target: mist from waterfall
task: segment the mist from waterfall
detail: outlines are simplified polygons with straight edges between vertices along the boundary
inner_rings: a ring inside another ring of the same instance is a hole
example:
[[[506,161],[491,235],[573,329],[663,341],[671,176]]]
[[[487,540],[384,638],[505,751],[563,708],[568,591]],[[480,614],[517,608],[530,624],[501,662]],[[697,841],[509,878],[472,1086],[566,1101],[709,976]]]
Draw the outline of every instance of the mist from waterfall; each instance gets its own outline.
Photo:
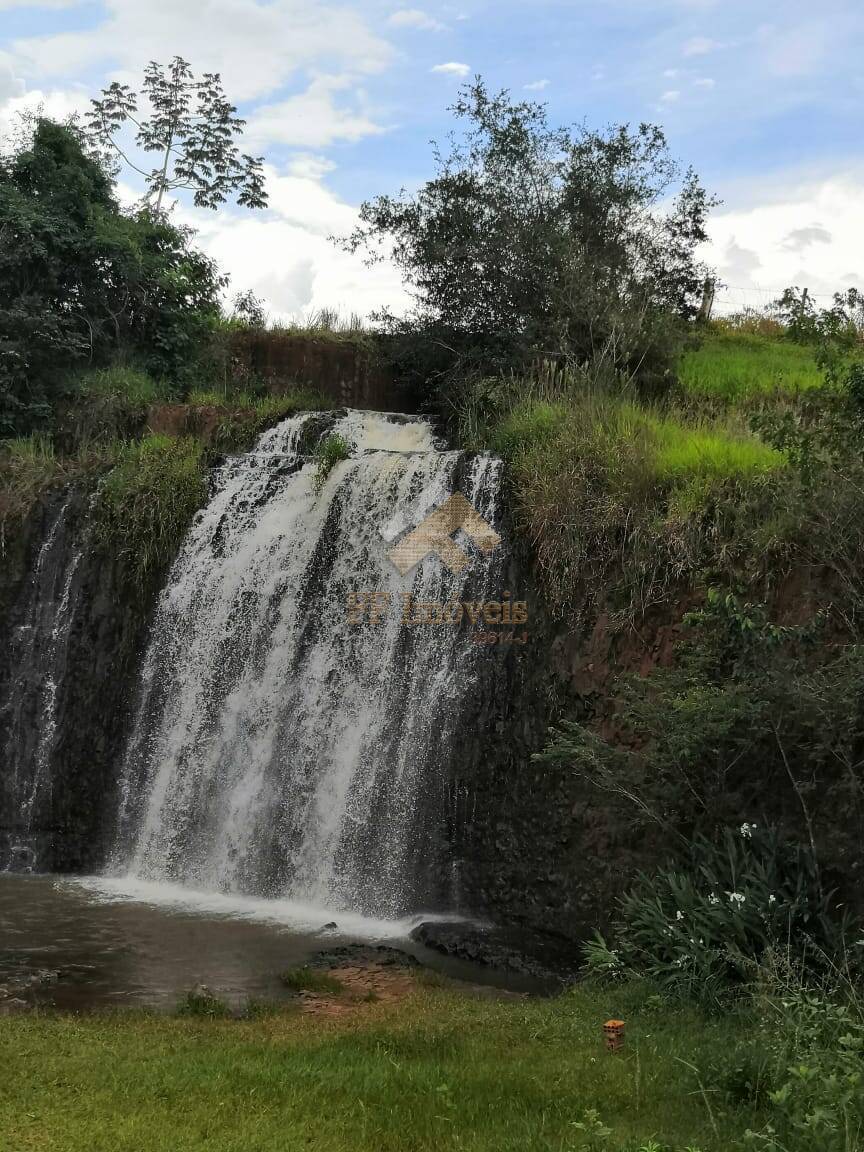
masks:
[[[350,411],[326,425],[318,414],[293,417],[264,434],[250,454],[228,460],[215,475],[210,502],[193,523],[159,601],[142,672],[134,726],[122,768],[118,836],[111,871],[143,880],[179,883],[198,889],[284,898],[372,915],[395,916],[412,910],[442,883],[429,874],[430,807],[442,793],[447,764],[457,751],[464,705],[491,655],[472,641],[470,627],[403,622],[403,594],[434,603],[500,600],[504,548],[485,556],[466,542],[472,561],[463,575],[453,575],[434,554],[402,577],[386,555],[393,541],[458,490],[491,525],[498,525],[500,464],[492,458],[443,450],[423,419]],[[340,461],[321,484],[313,450],[317,440],[337,433],[351,446],[350,458]],[[390,597],[379,623],[350,623],[349,596],[373,591]]]

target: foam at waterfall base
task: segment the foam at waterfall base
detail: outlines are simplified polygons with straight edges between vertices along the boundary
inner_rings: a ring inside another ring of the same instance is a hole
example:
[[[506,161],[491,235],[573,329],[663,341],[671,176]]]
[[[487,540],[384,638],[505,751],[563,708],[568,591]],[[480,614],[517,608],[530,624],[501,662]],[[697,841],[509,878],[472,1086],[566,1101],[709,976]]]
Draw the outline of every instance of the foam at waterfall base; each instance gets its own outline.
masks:
[[[434,921],[451,922],[459,917],[420,913],[397,920],[380,919],[288,900],[255,898],[237,894],[198,890],[171,883],[142,880],[132,876],[116,877],[95,876],[67,879],[66,883],[83,889],[96,901],[138,903],[186,914],[226,917],[285,927],[304,933],[320,931],[324,926],[336,922],[340,935],[368,941],[407,940],[419,923]]]

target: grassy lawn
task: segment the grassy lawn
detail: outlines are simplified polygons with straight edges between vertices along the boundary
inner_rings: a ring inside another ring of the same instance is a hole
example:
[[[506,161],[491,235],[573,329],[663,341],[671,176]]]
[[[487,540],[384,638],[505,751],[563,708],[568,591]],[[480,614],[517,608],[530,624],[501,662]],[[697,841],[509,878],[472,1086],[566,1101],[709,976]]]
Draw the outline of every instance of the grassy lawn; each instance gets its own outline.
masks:
[[[751,1113],[727,1110],[719,1096],[711,1099],[712,1122],[692,1065],[704,1069],[743,1038],[743,1024],[730,1019],[706,1021],[693,1014],[656,1007],[638,987],[608,991],[584,988],[547,1001],[502,1001],[474,998],[450,989],[423,987],[395,1005],[366,1004],[347,1020],[327,1021],[288,1012],[251,1021],[182,1019],[145,1015],[16,1017],[0,1021],[0,1149],[82,1152],[303,1149],[314,1152],[462,1149],[489,1152],[586,1149],[637,1150],[653,1137],[663,1149],[726,1150],[755,1119]],[[608,1054],[603,1047],[602,1024],[613,1013],[627,1020],[626,1051]],[[591,1108],[612,1133],[604,1138],[577,1127]]]
[[[708,397],[731,402],[751,396],[802,392],[823,383],[823,374],[816,364],[810,349],[787,341],[743,332],[716,332],[706,337],[700,348],[685,354],[679,367],[679,378],[686,391],[695,397]]]

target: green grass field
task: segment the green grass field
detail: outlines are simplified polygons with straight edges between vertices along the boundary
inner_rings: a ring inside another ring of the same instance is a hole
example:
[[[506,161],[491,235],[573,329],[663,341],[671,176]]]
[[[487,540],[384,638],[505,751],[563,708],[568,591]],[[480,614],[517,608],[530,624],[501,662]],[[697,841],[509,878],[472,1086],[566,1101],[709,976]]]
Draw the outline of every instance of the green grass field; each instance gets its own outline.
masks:
[[[823,376],[809,348],[786,341],[749,332],[712,332],[698,348],[684,354],[679,369],[679,380],[689,395],[733,402],[749,397],[785,393],[795,394],[819,386],[823,381]]]
[[[637,471],[639,485],[680,483],[697,477],[731,478],[766,471],[782,466],[783,456],[740,427],[726,421],[697,419],[682,413],[663,413],[617,397],[579,396],[555,402],[529,400],[515,407],[492,432],[492,448],[507,459],[531,465],[532,456],[544,469],[550,455],[560,457],[559,467],[575,454],[589,454],[599,461],[627,457],[630,463],[628,475],[632,481]]]
[[[447,1149],[477,1152],[568,1152],[580,1149],[638,1150],[653,1138],[662,1149],[725,1152],[757,1117],[727,1108],[720,1096],[705,1097],[693,1067],[706,1068],[743,1038],[742,1023],[731,1018],[707,1021],[690,1012],[657,1008],[638,987],[611,991],[583,988],[554,1000],[492,1000],[427,986],[394,1005],[366,1005],[348,1020],[328,1021],[289,1012],[252,1021],[161,1017],[145,1015],[16,1017],[0,1020],[0,1147],[11,1152],[188,1152],[199,1149],[211,1152],[418,1152]],[[605,1051],[601,1024],[614,1013],[627,1021],[627,1047],[621,1054]],[[592,1108],[599,1119],[580,1128]],[[589,1132],[599,1126],[611,1129],[607,1136]]]

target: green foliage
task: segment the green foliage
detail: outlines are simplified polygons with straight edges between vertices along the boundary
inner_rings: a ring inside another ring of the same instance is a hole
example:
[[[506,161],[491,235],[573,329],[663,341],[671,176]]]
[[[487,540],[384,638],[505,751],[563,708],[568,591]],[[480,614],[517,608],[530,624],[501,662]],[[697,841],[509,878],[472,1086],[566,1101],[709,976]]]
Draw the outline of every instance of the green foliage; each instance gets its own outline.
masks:
[[[241,154],[235,142],[245,123],[225,97],[219,74],[207,73],[197,80],[186,61],[175,56],[167,67],[152,60],[145,70],[141,93],[148,115],[139,112],[137,94],[127,85],[115,81],[101,93],[101,99],[91,101],[92,109],[87,118],[88,132],[100,147],[113,151],[121,161],[145,179],[154,210],[160,213],[165,195],[190,189],[195,206],[217,209],[233,194],[240,205],[262,209],[267,203],[262,170],[263,159]],[[136,127],[135,141],[141,152],[158,154],[156,166],[141,167],[130,159],[128,144],[119,145],[115,138],[128,122]]]
[[[658,392],[671,382],[670,362],[681,330],[673,318],[694,316],[704,273],[695,256],[712,202],[691,170],[681,176],[659,128],[648,125],[596,131],[551,127],[544,104],[513,102],[507,92],[491,94],[479,78],[463,90],[451,111],[467,127],[446,155],[436,147],[437,175],[414,194],[380,197],[361,206],[361,226],[347,242],[349,250],[389,251],[415,296],[416,312],[407,321],[389,323],[396,338],[412,334],[427,345],[426,370],[434,371],[434,346],[450,353],[441,361],[448,380],[437,382],[450,392],[454,367],[489,372],[508,364],[523,365],[538,352],[577,362],[604,361]],[[678,190],[670,209],[659,209]]]
[[[783,952],[794,965],[812,970],[843,953],[845,924],[832,895],[824,891],[817,861],[810,849],[784,842],[776,830],[745,823],[738,830],[726,829],[718,840],[696,835],[688,846],[686,862],[640,876],[620,901],[614,953],[618,967],[645,975],[662,987],[713,1008],[722,1004],[731,987],[752,979],[757,965],[774,950]],[[598,951],[596,945],[589,958],[597,972]]]
[[[811,348],[782,339],[739,330],[721,331],[710,333],[698,348],[684,352],[677,374],[685,391],[689,396],[715,398],[729,403],[756,397],[769,397],[778,393],[794,395],[822,386],[823,376]]]
[[[850,354],[861,353],[864,340],[864,294],[854,288],[834,294],[832,306],[825,309],[818,309],[808,291],[793,287],[787,289],[775,306],[779,318],[789,338],[799,343],[815,346],[821,364],[830,371]]]
[[[68,399],[57,411],[54,435],[55,443],[64,454],[79,452],[86,446],[100,445],[137,436],[141,431],[149,405],[171,399],[171,390],[165,382],[156,381],[147,373],[134,367],[116,364],[102,369],[92,369],[69,378]]]
[[[747,1131],[743,1147],[765,1152],[855,1152],[864,1134],[864,1016],[859,996],[849,985],[813,989],[794,975],[778,980],[776,973],[770,973],[760,1000],[760,1039],[769,1062],[772,1088],[768,1094],[768,1120],[760,1129]]]
[[[114,460],[116,444],[88,444],[80,446],[74,454],[65,456],[57,453],[52,439],[43,433],[0,441],[0,557],[4,556],[8,542],[16,536],[21,524],[40,496],[53,487],[75,481],[88,482]]]
[[[671,585],[697,573],[722,555],[726,566],[738,551],[747,551],[748,535],[765,527],[765,504],[782,484],[783,457],[729,417],[708,420],[672,407],[645,406],[585,372],[554,372],[545,369],[525,378],[484,379],[476,382],[462,409],[462,442],[469,448],[489,447],[506,459],[518,527],[532,544],[548,601],[560,611],[572,609],[574,593],[614,595],[622,610],[634,615],[641,606],[669,595]]]
[[[192,517],[202,503],[206,492],[205,457],[202,443],[197,439],[150,436],[124,447],[117,462],[101,483],[94,513],[97,544],[119,559],[130,582],[140,593],[152,592],[173,560]]]
[[[337,434],[331,434],[323,439],[316,448],[315,452],[316,466],[316,486],[320,491],[334,467],[340,462],[349,458],[351,453],[351,446],[344,438]]]
[[[624,676],[614,690],[619,703],[614,741],[575,719],[562,720],[539,759],[567,766],[612,798],[638,829],[658,828],[689,841],[696,831],[711,836],[716,828],[750,821],[758,810],[785,828],[790,839],[805,842],[822,862],[840,870],[858,854],[856,815],[860,809],[859,766],[864,727],[859,701],[864,690],[864,649],[856,644],[833,648],[825,642],[820,618],[799,628],[782,628],[772,622],[764,608],[715,590],[702,611],[691,615],[673,667],[657,668],[648,677]]]
[[[231,1010],[224,1002],[210,992],[206,987],[202,985],[188,993],[177,1009],[177,1016],[195,1017],[210,1019],[217,1019],[231,1016]]]
[[[213,317],[217,315],[220,281],[211,262],[189,246],[189,233],[147,213],[125,215],[117,206],[110,177],[85,151],[76,129],[38,120],[32,141],[0,161],[0,230],[6,238],[0,252],[0,433],[23,431],[49,423],[53,409],[71,391],[70,377],[84,366],[105,367],[120,355],[128,356],[154,377],[170,379],[176,388],[185,387],[207,345]]]
[[[342,983],[328,972],[319,970],[305,966],[299,968],[287,970],[280,974],[280,979],[284,986],[294,993],[306,992],[333,996],[340,995],[344,990]]]
[[[214,450],[226,453],[247,450],[255,441],[259,434],[280,421],[304,411],[322,410],[329,407],[328,400],[312,390],[300,388],[291,393],[275,396],[257,397],[242,393],[224,395],[217,406],[226,408],[226,416],[217,429],[213,442]]]

